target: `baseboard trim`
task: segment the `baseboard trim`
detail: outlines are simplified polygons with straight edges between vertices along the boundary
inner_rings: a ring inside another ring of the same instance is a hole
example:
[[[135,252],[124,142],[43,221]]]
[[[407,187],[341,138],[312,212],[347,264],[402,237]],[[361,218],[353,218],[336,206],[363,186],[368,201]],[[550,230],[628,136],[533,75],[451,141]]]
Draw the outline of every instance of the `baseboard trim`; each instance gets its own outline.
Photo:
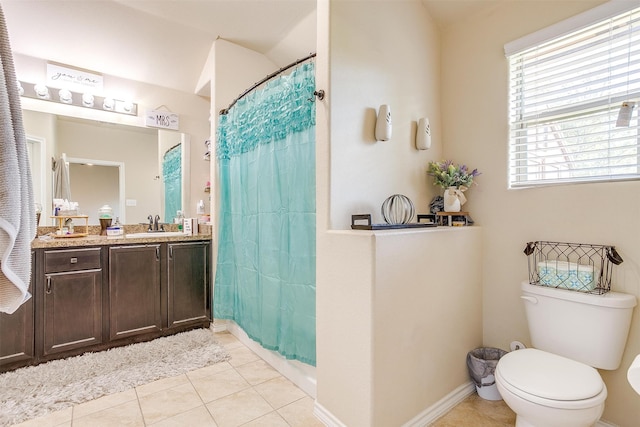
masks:
[[[611,423],[605,420],[600,420],[596,423],[596,427],[619,427],[618,425]]]
[[[474,383],[470,382],[461,385],[448,394],[431,406],[427,408],[412,419],[403,425],[403,427],[423,427],[431,424],[469,396],[476,390]]]
[[[211,327],[214,333],[224,332],[228,330],[227,325],[227,321],[225,320],[220,320],[214,319],[214,320]]]
[[[445,414],[458,404],[464,400],[476,390],[474,383],[469,382],[461,385],[433,405],[423,411],[401,427],[423,427],[429,425]],[[316,400],[314,407],[314,414],[326,427],[347,427],[342,422]]]
[[[316,367],[294,360],[288,360],[281,355],[273,351],[265,349],[260,344],[248,337],[245,331],[235,322],[231,320],[227,320],[218,324],[218,331],[214,326],[214,331],[218,332],[227,331],[236,337],[239,341],[269,364],[275,369],[314,399],[316,398]]]
[[[344,424],[329,411],[315,400],[314,409],[313,413],[315,417],[319,419],[326,427],[348,427]]]

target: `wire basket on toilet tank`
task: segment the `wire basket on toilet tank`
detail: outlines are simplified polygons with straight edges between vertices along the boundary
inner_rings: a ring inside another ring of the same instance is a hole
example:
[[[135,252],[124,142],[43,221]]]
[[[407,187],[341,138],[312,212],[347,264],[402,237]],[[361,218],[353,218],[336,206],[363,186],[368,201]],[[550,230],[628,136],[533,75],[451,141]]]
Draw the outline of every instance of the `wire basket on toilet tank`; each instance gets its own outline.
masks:
[[[524,250],[528,259],[529,283],[537,285],[597,294],[604,294],[610,290],[613,265],[620,265],[623,260],[613,246],[542,241],[528,242]]]

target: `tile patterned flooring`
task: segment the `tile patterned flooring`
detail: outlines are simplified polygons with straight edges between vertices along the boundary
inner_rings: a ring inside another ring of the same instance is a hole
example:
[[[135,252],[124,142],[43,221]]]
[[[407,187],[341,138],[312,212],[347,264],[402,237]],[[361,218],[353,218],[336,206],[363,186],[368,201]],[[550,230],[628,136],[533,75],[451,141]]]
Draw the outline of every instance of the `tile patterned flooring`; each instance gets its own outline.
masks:
[[[217,333],[217,338],[225,347],[232,357],[229,361],[198,369],[179,376],[160,380],[119,393],[107,396],[19,424],[13,427],[112,427],[116,426],[197,427],[323,427],[322,423],[313,415],[314,400],[271,367],[229,333]],[[502,427],[515,425],[515,416],[502,401],[496,402],[486,401],[473,394],[434,423],[432,427]]]
[[[211,427],[254,426],[288,427],[296,426],[323,427],[322,423],[313,415],[314,400],[266,363],[229,333],[219,333],[215,335],[231,356],[230,360],[192,371],[179,376],[160,380],[125,391],[80,404],[39,418],[16,425],[22,427],[109,427],[122,426],[141,427],[145,426],[164,427]]]
[[[510,427],[515,426],[516,415],[503,401],[491,401],[482,399],[475,392],[463,401],[446,414],[434,422],[430,427]]]

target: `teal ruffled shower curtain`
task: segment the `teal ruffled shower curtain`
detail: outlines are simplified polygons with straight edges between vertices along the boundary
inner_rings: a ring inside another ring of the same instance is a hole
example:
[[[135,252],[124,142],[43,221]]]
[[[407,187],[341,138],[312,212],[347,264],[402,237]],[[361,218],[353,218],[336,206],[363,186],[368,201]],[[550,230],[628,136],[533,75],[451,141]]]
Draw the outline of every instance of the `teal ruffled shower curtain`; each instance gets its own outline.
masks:
[[[287,76],[282,76],[237,102],[227,115],[220,116],[216,148],[221,193],[218,256],[214,292],[214,318],[234,320],[252,339],[268,349],[276,351],[286,357],[314,365],[316,360],[315,309],[315,221],[315,142],[314,63],[306,63]]]
[[[176,145],[164,153],[162,164],[162,170],[164,190],[164,221],[169,223],[173,222],[178,210],[182,210],[182,202],[181,191],[182,187],[181,154],[181,145]]]

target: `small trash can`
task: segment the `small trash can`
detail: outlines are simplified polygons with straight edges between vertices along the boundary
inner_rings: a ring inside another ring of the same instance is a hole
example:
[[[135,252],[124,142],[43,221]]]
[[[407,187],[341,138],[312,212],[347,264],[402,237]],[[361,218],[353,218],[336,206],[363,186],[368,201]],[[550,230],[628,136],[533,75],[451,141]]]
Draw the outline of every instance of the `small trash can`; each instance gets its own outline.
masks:
[[[489,347],[481,347],[470,351],[467,355],[467,365],[470,376],[475,383],[477,392],[480,397],[486,400],[502,400],[496,386],[494,377],[495,369],[500,358],[508,352],[501,349]]]

